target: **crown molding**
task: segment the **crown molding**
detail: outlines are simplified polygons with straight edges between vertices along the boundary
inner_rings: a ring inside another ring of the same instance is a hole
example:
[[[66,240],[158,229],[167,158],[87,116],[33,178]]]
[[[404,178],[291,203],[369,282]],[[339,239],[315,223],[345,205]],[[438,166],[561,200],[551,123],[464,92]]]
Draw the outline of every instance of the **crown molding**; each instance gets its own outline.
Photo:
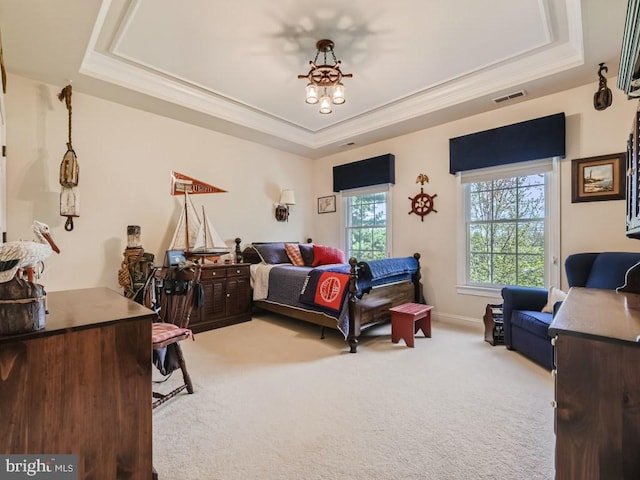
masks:
[[[105,0],[97,19],[80,68],[80,73],[202,113],[312,150],[339,144],[359,136],[508,89],[585,64],[582,37],[582,16],[580,0],[566,0],[567,25],[566,40],[553,39],[548,8],[540,7],[547,12],[547,40],[551,43],[540,47],[533,53],[514,60],[506,60],[431,87],[391,103],[316,131],[299,126],[199,86],[177,78],[121,56],[115,51],[124,25],[131,17],[131,9],[120,25],[110,52],[105,54],[106,42],[99,40],[105,31],[111,0]]]

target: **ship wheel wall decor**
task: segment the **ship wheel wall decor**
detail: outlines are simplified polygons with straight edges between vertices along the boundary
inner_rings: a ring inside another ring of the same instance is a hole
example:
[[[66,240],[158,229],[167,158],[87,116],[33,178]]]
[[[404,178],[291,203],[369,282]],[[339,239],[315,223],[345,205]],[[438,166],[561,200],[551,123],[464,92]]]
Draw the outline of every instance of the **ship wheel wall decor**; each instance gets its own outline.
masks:
[[[411,210],[408,214],[414,213],[421,217],[421,221],[424,221],[424,216],[432,212],[438,213],[437,212],[434,207],[434,199],[438,194],[430,195],[426,193],[421,185],[420,192],[414,197],[408,197],[411,202]],[[415,182],[422,185],[430,180],[426,174],[419,174]]]
[[[432,212],[438,213],[434,208],[434,199],[438,194],[430,195],[424,192],[423,187],[421,187],[420,192],[414,197],[408,197],[411,202],[411,210],[408,214],[414,213],[420,216],[422,221],[424,221],[424,216]]]

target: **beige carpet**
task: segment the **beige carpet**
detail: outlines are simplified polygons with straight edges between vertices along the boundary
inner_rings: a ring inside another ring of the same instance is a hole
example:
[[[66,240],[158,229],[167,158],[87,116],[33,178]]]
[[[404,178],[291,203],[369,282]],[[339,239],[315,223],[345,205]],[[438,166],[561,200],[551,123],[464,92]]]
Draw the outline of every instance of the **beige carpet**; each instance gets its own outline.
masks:
[[[434,322],[431,340],[418,335],[414,349],[391,343],[389,324],[367,331],[356,354],[349,354],[340,335],[331,331],[325,340],[319,340],[319,327],[266,313],[250,322],[196,335],[196,342],[182,342],[196,392],[179,396],[153,411],[154,464],[162,480],[217,480],[346,479],[350,480],[395,479],[553,479],[553,383],[550,373],[502,346],[492,347],[484,341],[481,328],[465,328]]]

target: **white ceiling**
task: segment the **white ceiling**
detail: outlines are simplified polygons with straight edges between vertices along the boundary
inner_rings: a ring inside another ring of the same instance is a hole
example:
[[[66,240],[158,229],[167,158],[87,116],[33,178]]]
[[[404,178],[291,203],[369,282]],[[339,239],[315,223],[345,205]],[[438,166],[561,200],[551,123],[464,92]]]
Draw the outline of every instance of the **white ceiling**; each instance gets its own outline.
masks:
[[[528,93],[524,100],[597,81],[597,63],[606,62],[611,76],[617,72],[627,0],[373,0],[322,0],[250,0],[230,2],[211,0],[0,0],[0,21],[7,72],[62,86],[71,80],[75,90],[312,157],[322,156],[346,148],[346,144],[360,145],[507,105],[494,103],[491,99],[522,89]],[[331,115],[320,115],[317,106],[304,103],[305,81],[296,76],[308,72],[317,39],[332,38],[343,72],[354,76],[345,80],[347,103],[334,107]]]

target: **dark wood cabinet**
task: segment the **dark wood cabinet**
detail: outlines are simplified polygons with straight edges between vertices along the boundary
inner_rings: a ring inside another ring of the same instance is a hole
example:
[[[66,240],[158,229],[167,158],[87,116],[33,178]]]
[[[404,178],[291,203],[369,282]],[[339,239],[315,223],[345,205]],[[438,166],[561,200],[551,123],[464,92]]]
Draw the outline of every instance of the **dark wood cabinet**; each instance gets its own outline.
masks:
[[[550,327],[550,334],[554,336],[556,389],[555,408],[556,450],[556,480],[640,479],[640,457],[637,453],[640,437],[640,346],[636,340],[640,330],[640,295],[587,288],[572,288]]]
[[[23,334],[0,337],[0,454],[78,454],[78,479],[111,479],[148,480],[152,474],[151,345],[151,323],[155,315],[152,311],[106,288],[93,288],[48,293],[47,298],[48,312],[45,329]]]
[[[194,332],[200,332],[251,320],[251,303],[250,270],[249,264],[233,264],[229,265],[206,265],[202,267],[201,282],[204,293],[203,305],[192,313],[190,327]]]

